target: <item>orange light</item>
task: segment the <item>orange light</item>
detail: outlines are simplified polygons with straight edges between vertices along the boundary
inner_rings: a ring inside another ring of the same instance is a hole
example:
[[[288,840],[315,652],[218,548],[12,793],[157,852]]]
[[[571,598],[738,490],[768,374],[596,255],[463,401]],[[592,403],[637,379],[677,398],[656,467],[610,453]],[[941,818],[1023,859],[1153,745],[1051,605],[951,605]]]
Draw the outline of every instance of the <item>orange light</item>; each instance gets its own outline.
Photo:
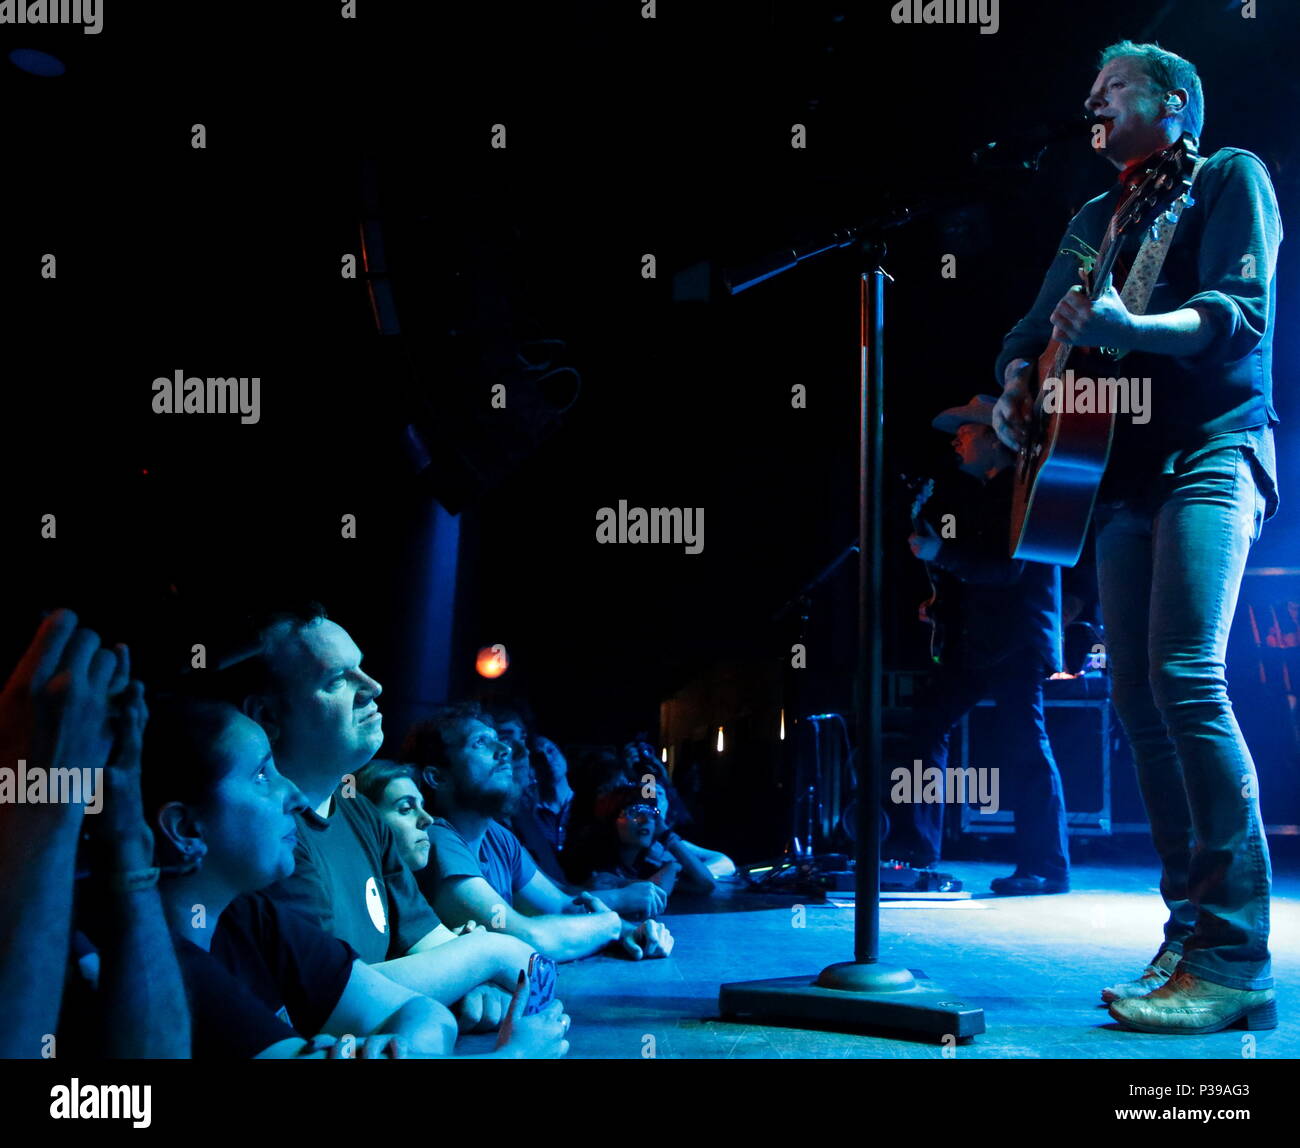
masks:
[[[489,679],[499,678],[505,673],[509,665],[509,659],[504,646],[498,644],[478,650],[476,660],[476,670],[482,676]]]

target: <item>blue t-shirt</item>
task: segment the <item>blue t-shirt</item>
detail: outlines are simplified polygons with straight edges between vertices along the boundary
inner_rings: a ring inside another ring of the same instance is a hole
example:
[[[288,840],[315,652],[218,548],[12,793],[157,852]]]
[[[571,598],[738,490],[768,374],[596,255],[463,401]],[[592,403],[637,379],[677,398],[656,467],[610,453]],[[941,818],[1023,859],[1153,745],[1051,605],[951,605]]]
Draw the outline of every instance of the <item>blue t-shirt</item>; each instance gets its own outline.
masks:
[[[489,821],[477,858],[459,831],[445,819],[435,818],[427,830],[431,845],[428,865],[415,876],[419,885],[432,905],[442,881],[460,877],[483,877],[499,895],[512,904],[515,896],[537,873],[537,865],[515,835],[495,821]]]

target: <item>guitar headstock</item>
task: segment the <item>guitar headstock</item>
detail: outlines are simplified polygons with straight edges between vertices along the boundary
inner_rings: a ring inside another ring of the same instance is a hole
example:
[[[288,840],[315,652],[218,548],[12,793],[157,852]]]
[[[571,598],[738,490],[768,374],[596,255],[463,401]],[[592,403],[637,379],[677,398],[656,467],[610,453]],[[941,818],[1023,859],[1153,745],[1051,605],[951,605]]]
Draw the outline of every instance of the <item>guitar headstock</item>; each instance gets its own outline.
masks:
[[[1127,194],[1115,212],[1113,223],[1115,234],[1119,236],[1129,231],[1144,231],[1151,227],[1156,238],[1161,214],[1170,223],[1178,218],[1172,207],[1179,199],[1185,207],[1193,202],[1189,192],[1198,156],[1193,138],[1186,134],[1182,139],[1154,154],[1141,170],[1140,179]]]
[[[933,478],[924,479],[903,475],[903,480],[909,491],[913,493],[913,499],[909,513],[910,518],[915,519],[919,517],[921,510],[932,495],[934,490],[935,483]]]

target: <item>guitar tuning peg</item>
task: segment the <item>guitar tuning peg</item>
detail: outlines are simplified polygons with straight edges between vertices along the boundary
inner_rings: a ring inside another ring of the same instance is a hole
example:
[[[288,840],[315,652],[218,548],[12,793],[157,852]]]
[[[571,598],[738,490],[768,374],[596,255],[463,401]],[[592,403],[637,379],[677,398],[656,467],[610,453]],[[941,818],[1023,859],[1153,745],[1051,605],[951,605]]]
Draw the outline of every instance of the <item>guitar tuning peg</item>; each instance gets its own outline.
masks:
[[[1172,224],[1177,222],[1178,217],[1171,207],[1164,213],[1163,218],[1165,221]]]
[[[1150,234],[1153,241],[1159,242],[1160,238],[1159,228],[1156,223],[1153,223],[1150,229]]]
[[[1184,194],[1183,198],[1186,206],[1191,206],[1195,204],[1195,199],[1189,194]]]

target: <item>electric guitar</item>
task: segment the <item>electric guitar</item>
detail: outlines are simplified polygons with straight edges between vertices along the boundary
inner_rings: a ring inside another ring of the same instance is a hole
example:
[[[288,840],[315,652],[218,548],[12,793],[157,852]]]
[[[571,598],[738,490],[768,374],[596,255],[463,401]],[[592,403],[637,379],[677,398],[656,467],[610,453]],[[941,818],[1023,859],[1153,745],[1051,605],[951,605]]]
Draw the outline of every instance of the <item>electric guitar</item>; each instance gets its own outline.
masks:
[[[1038,360],[1026,440],[1015,465],[1010,540],[1012,557],[1068,567],[1078,563],[1113,440],[1116,411],[1073,412],[1071,403],[1045,402],[1053,388],[1063,388],[1068,367],[1079,377],[1097,378],[1115,376],[1114,357],[1089,348],[1074,347],[1052,338]],[[1116,256],[1126,235],[1150,230],[1157,240],[1159,222],[1174,223],[1178,217],[1174,201],[1186,207],[1193,202],[1188,192],[1198,157],[1191,137],[1187,137],[1153,155],[1142,170],[1141,180],[1123,197],[1110,220],[1099,251],[1069,252],[1080,255],[1089,298],[1095,300],[1107,290]]]

